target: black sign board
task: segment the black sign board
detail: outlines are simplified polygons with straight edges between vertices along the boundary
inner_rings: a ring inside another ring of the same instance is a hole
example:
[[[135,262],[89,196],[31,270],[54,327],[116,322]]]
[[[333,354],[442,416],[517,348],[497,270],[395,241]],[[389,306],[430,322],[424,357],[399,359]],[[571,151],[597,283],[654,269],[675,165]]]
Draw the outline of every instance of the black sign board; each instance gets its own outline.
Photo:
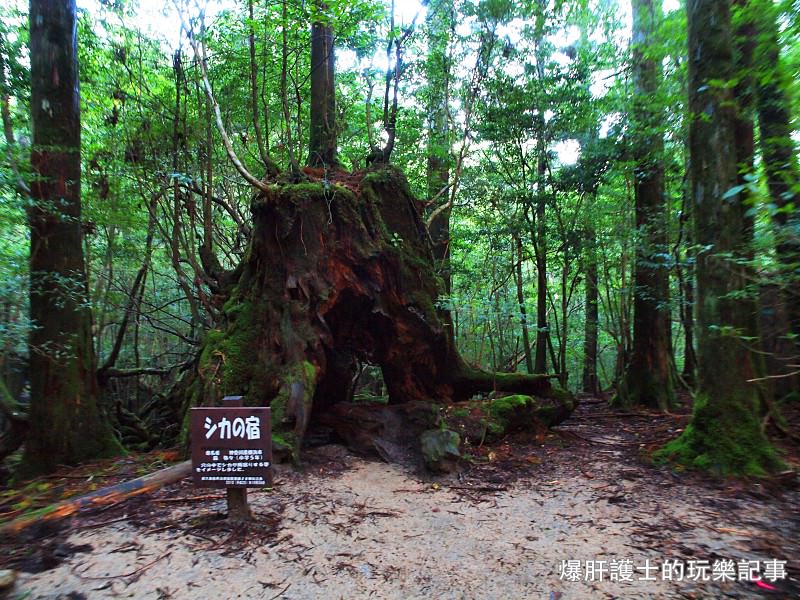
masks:
[[[235,487],[268,487],[272,485],[272,472],[271,467],[272,455],[270,409],[263,407],[214,407],[210,408],[192,408],[190,417],[191,453],[194,485],[201,487],[230,488]]]

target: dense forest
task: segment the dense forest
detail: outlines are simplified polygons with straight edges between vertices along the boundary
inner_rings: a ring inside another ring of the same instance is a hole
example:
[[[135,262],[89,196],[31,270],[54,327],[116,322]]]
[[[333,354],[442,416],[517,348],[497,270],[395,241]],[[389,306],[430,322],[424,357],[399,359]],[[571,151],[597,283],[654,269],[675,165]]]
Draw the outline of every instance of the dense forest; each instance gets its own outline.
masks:
[[[689,426],[652,456],[656,464],[728,474],[764,475],[785,468],[779,445],[795,442],[800,379],[800,166],[800,4],[791,0],[698,0],[688,3],[508,0],[196,2],[69,1],[31,0],[30,7],[7,1],[0,9],[0,86],[4,135],[0,183],[0,452],[8,473],[26,476],[128,451],[185,446],[188,408],[216,405],[224,395],[243,395],[248,405],[272,405],[275,450],[297,460],[306,434],[331,429],[356,441],[392,408],[422,429],[445,428],[443,422],[419,422],[419,405],[449,406],[484,399],[513,399],[550,426],[567,418],[578,397],[605,397],[616,410],[665,412],[691,406]]]

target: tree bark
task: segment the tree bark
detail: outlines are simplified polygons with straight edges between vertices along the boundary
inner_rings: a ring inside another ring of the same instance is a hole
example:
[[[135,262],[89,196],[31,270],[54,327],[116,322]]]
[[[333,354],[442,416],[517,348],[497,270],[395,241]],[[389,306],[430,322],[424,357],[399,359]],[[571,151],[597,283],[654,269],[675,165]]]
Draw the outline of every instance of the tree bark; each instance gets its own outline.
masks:
[[[22,468],[24,475],[50,471],[60,464],[70,464],[115,453],[121,449],[99,407],[91,324],[92,316],[86,300],[88,294],[81,233],[80,162],[80,130],[76,6],[74,0],[30,0],[31,111],[33,135],[32,165],[35,175],[31,188],[33,204],[29,210],[31,242],[30,261],[30,316],[34,325],[29,336],[31,379],[31,401],[29,431]]]
[[[523,347],[526,367],[528,373],[534,373],[534,368],[530,341],[527,311],[525,301],[523,286],[524,282],[523,278],[522,265],[524,258],[523,246],[520,236],[514,233],[513,238],[516,254],[516,258],[514,261],[514,275],[523,339]]]
[[[660,0],[634,0],[633,5],[633,27],[632,52],[634,96],[632,110],[633,122],[634,188],[636,223],[638,235],[634,273],[633,349],[625,374],[618,387],[616,402],[627,409],[636,404],[667,410],[674,404],[670,326],[669,281],[666,211],[666,200],[664,190],[663,137],[660,131],[663,111],[659,105],[658,93],[662,77],[660,57],[653,55],[654,39],[661,16]]]
[[[734,193],[738,175],[736,136],[737,100],[730,88],[717,85],[716,81],[733,81],[736,75],[729,4],[726,0],[698,0],[688,5],[689,55],[689,107],[693,117],[690,124],[691,183],[696,239],[700,250],[697,256],[698,388],[691,422],[680,437],[666,445],[655,457],[691,468],[705,469],[723,475],[734,473],[762,474],[778,466],[779,462],[761,427],[764,405],[759,386],[747,381],[762,377],[759,361],[747,346],[748,340],[759,335],[754,323],[755,301],[746,292],[750,274],[746,259],[749,253],[746,212],[742,194]]]
[[[694,317],[694,307],[695,303],[694,292],[694,269],[690,254],[691,250],[685,250],[682,261],[677,242],[674,253],[676,261],[676,271],[679,283],[680,305],[680,317],[684,332],[683,363],[681,378],[686,385],[693,386],[696,379],[697,360],[695,350]],[[689,190],[683,191],[683,205],[679,221],[679,241],[685,237],[687,248],[691,248],[693,244],[692,224],[689,213],[691,204],[688,198]]]
[[[548,291],[547,268],[547,242],[545,224],[545,210],[546,204],[544,188],[544,176],[546,165],[544,154],[546,150],[543,136],[540,142],[540,153],[538,170],[539,176],[537,206],[536,204],[535,231],[531,232],[535,240],[535,254],[537,273],[537,330],[535,348],[534,373],[546,373],[547,366],[546,361],[549,330],[547,315],[547,299]]]
[[[335,60],[332,27],[321,20],[317,20],[312,24],[311,35],[311,85],[310,130],[308,166],[313,167],[332,168],[338,166],[337,147],[335,80]],[[324,3],[316,2],[316,10],[321,12],[326,9]]]
[[[790,321],[791,331],[796,337],[796,343],[800,349],[800,277],[796,268],[800,258],[800,168],[798,164],[796,145],[791,136],[792,132],[791,105],[789,99],[789,78],[782,63],[778,38],[777,9],[771,2],[759,1],[751,5],[756,32],[755,67],[759,75],[756,80],[756,96],[760,134],[759,138],[771,201],[777,210],[772,211],[776,237],[776,253],[782,268],[782,285]]]
[[[587,235],[587,254],[585,272],[585,314],[584,337],[584,355],[582,385],[582,390],[586,393],[595,395],[600,392],[597,370],[598,348],[598,325],[599,321],[598,300],[598,268],[596,254],[596,231],[590,226]]]

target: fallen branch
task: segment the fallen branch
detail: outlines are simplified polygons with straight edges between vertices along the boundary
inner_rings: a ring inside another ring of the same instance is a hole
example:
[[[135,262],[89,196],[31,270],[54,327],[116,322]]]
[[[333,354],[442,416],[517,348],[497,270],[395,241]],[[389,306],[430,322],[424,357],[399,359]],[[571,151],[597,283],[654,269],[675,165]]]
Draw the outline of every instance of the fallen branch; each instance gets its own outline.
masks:
[[[553,429],[554,432],[563,437],[566,435],[591,443],[610,446],[621,446],[642,444],[644,442],[640,440],[630,441],[613,441],[603,440],[586,437],[571,430],[561,429]]]
[[[86,495],[76,498],[71,498],[21,517],[0,527],[0,535],[13,535],[34,524],[60,520],[76,513],[83,509],[96,506],[113,505],[142,494],[151,492],[178,481],[190,475],[192,471],[191,461],[185,461],[172,466],[133,480],[124,482],[98,490]]]
[[[72,570],[78,577],[84,580],[111,580],[123,578],[134,577],[138,578],[144,571],[171,554],[171,551],[169,551],[131,572],[123,574],[100,576],[88,576],[78,572],[75,567]]]
[[[447,486],[452,490],[464,490],[468,491],[489,492],[500,492],[509,490],[507,486],[490,486]]]
[[[291,585],[291,581],[288,585],[275,595],[270,598],[270,600],[274,600],[285,593],[289,588],[292,584]]]

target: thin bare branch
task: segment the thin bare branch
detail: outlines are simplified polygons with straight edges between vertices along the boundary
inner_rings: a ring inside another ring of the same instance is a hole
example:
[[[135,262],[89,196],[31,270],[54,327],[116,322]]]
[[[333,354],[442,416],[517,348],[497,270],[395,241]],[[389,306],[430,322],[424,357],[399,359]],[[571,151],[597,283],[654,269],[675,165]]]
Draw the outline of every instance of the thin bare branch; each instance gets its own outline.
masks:
[[[196,40],[193,30],[185,21],[182,7],[177,0],[172,0],[181,19],[181,29],[186,35],[200,69],[201,78],[206,95],[213,108],[217,128],[223,141],[224,146],[229,159],[241,176],[251,185],[261,191],[267,193],[271,190],[268,185],[251,174],[238,157],[225,128],[219,105],[214,96],[212,88],[208,77],[205,44]],[[203,20],[203,12],[201,11],[200,19]]]

